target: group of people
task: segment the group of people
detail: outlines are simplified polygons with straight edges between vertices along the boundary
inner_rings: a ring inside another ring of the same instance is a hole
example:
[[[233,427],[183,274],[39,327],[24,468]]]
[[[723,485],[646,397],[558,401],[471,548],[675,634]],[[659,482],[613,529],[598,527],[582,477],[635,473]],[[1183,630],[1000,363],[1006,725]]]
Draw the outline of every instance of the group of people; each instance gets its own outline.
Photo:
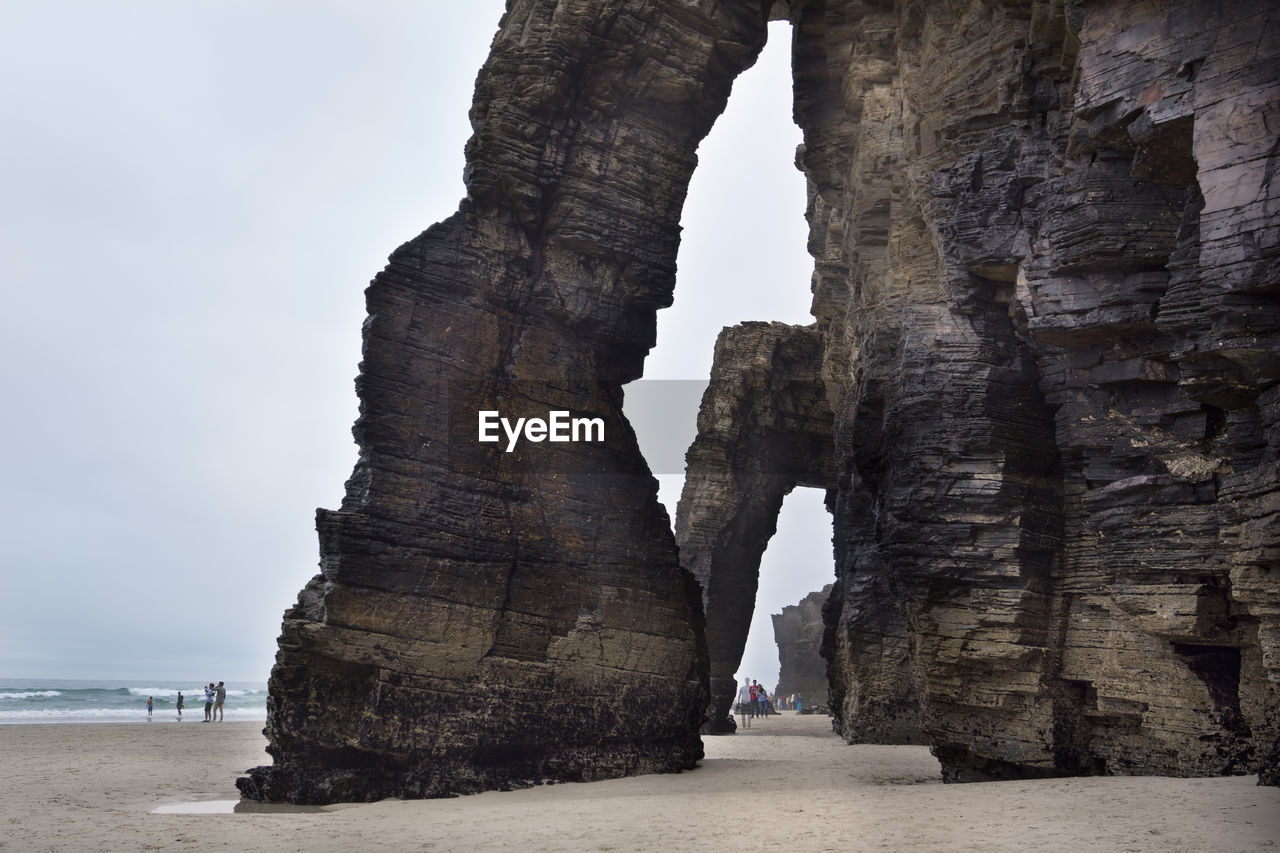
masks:
[[[219,681],[216,686],[211,681],[203,690],[205,697],[204,722],[217,721],[224,721],[224,712],[223,708],[226,697],[226,690],[224,682]],[[185,697],[179,690],[175,704],[178,720],[182,722],[185,705]],[[148,696],[146,706],[148,722],[152,721],[154,706],[154,697]]]
[[[773,713],[778,713],[774,708],[766,688],[754,680],[744,678],[744,685],[739,689],[738,700],[738,710],[743,719],[743,726],[749,729],[751,719]]]
[[[803,709],[803,702],[802,698],[799,694],[793,693],[789,695],[777,694],[773,697],[773,701],[780,710],[793,710],[799,712]]]
[[[223,721],[223,707],[226,697],[226,690],[224,682],[219,681],[216,686],[211,682],[204,689],[205,698],[204,721]]]
[[[786,695],[778,693],[771,698],[765,687],[754,680],[744,678],[744,684],[739,688],[738,699],[738,713],[743,719],[743,726],[749,728],[751,719],[779,713],[778,708],[801,711],[803,707],[803,699],[797,694]]]

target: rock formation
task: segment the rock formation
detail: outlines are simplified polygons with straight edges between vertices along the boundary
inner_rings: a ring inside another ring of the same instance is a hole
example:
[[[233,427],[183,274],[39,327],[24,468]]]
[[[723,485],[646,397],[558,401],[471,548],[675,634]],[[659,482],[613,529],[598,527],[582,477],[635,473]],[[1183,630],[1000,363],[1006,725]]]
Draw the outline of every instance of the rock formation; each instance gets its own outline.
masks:
[[[783,606],[781,613],[771,615],[771,619],[780,662],[779,679],[775,691],[788,696],[798,693],[807,705],[826,703],[828,686],[826,662],[821,653],[824,630],[822,610],[833,585],[829,584],[820,591],[811,593],[794,605]]]
[[[641,375],[643,358],[654,342],[655,310],[671,302],[681,209],[700,141],[726,103],[732,81],[758,54],[767,32],[762,4],[512,0],[477,80],[465,177],[468,194],[457,214],[400,247],[369,286],[355,435],[361,452],[340,510],[317,513],[322,569],[286,613],[269,686],[267,734],[274,765],[255,768],[237,784],[249,798],[306,803],[445,795],[553,780],[578,780],[690,768],[703,754],[698,732],[706,704],[706,661],[698,585],[679,564],[677,548],[652,477],[621,412],[622,384]],[[534,442],[479,442],[481,411],[546,420],[555,411],[604,422],[604,442]]]
[[[884,723],[874,703],[900,677],[879,652],[887,634],[902,638],[922,693],[925,729],[949,779],[1089,772],[1203,774],[1253,769],[1278,732],[1277,411],[1280,371],[1280,263],[1275,122],[1280,118],[1280,41],[1267,3],[1238,4],[1229,16],[1212,3],[971,4],[850,4],[817,22],[797,21],[797,110],[807,135],[803,162],[814,191],[815,301],[838,422],[839,490],[836,506],[840,612],[833,627],[833,685],[846,735],[871,738]],[[833,70],[835,47],[851,60]]]
[[[850,741],[885,741],[919,717],[949,780],[1092,773],[1216,774],[1261,769],[1263,781],[1275,778],[1280,642],[1280,488],[1280,217],[1280,142],[1280,23],[1267,3],[1003,2],[794,2],[796,115],[806,137],[799,161],[809,181],[814,304],[837,474],[832,494],[838,582],[828,610],[827,657],[837,725]],[[691,450],[690,482],[702,476]],[[720,567],[703,567],[714,586]]]
[[[247,796],[303,802],[418,796],[690,767],[702,753],[697,731],[710,698],[716,726],[753,603],[756,565],[785,492],[798,483],[827,489],[838,579],[826,611],[825,649],[837,725],[849,740],[879,740],[920,724],[950,780],[1109,772],[1280,776],[1280,179],[1280,21],[1267,2],[1010,0],[794,0],[790,3],[658,0],[511,0],[476,88],[464,200],[457,214],[398,249],[368,289],[357,463],[340,510],[318,513],[322,569],[284,617],[266,727],[274,762],[239,782]],[[815,325],[746,324],[721,336],[673,538],[621,408],[622,384],[641,375],[657,309],[671,302],[679,217],[697,146],[763,42],[769,15],[791,18],[796,118],[804,133]],[[603,422],[606,442],[481,444],[475,431],[481,410],[528,418],[559,410]]]
[[[707,732],[731,732],[736,728],[730,709],[736,693],[735,673],[744,650],[756,597],[761,557],[776,528],[777,516],[786,495],[797,486],[827,487],[834,479],[830,441],[832,422],[820,376],[821,340],[815,328],[773,323],[748,323],[723,330],[716,343],[712,373],[698,416],[699,435],[687,453],[687,476],[677,510],[676,528],[682,562],[702,584],[707,625],[706,634],[711,663],[711,702]]]

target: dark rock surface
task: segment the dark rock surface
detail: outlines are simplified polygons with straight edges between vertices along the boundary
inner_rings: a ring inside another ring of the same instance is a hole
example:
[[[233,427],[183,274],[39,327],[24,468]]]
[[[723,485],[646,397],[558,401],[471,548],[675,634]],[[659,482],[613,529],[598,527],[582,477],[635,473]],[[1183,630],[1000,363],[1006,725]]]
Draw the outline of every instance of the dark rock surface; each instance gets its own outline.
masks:
[[[1280,192],[1275,128],[1280,126],[1280,23],[1267,3],[1148,2],[895,4],[849,2],[795,5],[797,113],[807,141],[801,161],[810,181],[815,304],[836,431],[838,490],[834,504],[839,581],[830,616],[833,707],[846,738],[875,741],[918,689],[925,730],[950,779],[1089,773],[1240,773],[1263,766],[1276,737],[1280,651],[1277,406],[1280,374]]]

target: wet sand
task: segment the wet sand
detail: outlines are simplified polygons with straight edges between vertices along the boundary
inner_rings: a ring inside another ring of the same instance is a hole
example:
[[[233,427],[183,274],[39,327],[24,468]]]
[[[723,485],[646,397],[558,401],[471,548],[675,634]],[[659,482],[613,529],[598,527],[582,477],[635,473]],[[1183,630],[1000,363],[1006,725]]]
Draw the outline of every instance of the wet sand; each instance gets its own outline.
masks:
[[[533,851],[658,849],[688,851],[762,850],[817,851],[1262,851],[1280,848],[1280,788],[1257,788],[1254,777],[1206,779],[1094,778],[953,785],[939,783],[936,762],[923,747],[846,746],[830,732],[826,717],[784,715],[757,722],[747,733],[705,739],[707,758],[695,772],[581,784],[562,784],[451,799],[330,806],[320,810],[209,814],[154,813],[158,807],[187,808],[195,802],[230,808],[236,775],[267,760],[259,723],[0,726],[0,850],[298,850]]]

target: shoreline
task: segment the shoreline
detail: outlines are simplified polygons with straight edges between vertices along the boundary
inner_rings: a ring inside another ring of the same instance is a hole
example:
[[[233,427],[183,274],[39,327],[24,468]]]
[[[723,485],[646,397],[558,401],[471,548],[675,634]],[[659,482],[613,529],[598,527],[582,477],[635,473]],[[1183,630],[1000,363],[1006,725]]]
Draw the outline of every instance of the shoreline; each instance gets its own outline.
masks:
[[[77,679],[44,677],[40,678],[0,678],[0,725],[117,724],[148,722],[146,706],[149,698],[154,702],[153,722],[178,722],[176,698],[183,694],[185,702],[182,722],[203,720],[203,687],[193,687],[188,679],[139,678],[127,679]],[[224,682],[227,693],[223,711],[226,719],[253,722],[266,720],[266,682]]]
[[[82,726],[102,726],[106,727],[172,723],[204,723],[202,710],[201,717],[197,718],[186,716],[181,720],[167,716],[162,719],[157,712],[152,720],[146,720],[144,711],[142,719],[121,719],[113,720],[64,718],[58,719],[38,720],[0,721],[0,728],[15,727]],[[265,725],[266,717],[263,715],[250,718],[238,717],[217,721],[228,723]]]
[[[158,806],[239,798],[233,780],[251,766],[268,763],[261,723],[238,721],[223,725],[153,727],[113,723],[0,726],[8,795],[0,799],[0,849],[61,851],[124,846],[229,850],[303,849],[317,851],[361,849],[484,850],[505,847],[550,850],[602,850],[645,844],[699,852],[787,845],[788,852],[869,850],[1096,851],[1264,851],[1280,845],[1280,789],[1255,786],[1256,778],[1081,777],[1030,781],[943,784],[927,746],[848,746],[830,732],[828,718],[783,713],[734,736],[704,737],[707,756],[694,771],[583,783],[567,783],[448,799],[342,804],[305,811],[288,809],[217,814],[153,813]]]

